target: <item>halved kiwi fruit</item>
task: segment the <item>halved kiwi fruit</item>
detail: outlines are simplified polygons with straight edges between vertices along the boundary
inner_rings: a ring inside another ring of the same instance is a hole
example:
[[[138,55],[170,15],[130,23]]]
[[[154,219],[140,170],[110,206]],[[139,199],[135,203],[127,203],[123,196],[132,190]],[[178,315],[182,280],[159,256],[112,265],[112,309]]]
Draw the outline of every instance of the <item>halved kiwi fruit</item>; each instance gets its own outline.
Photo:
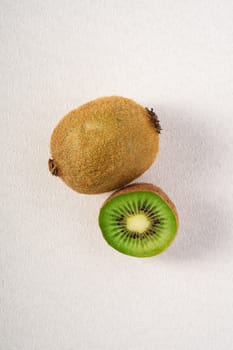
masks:
[[[100,211],[99,218],[99,224],[105,240],[115,249],[125,254],[137,257],[149,257],[160,253],[166,249],[171,243],[175,237],[178,227],[178,216],[175,205],[171,201],[167,195],[158,187],[151,184],[142,183],[130,185],[112,194],[105,202]]]
[[[51,158],[49,161],[49,169],[52,174],[58,176],[69,186],[73,189],[79,192],[92,194],[110,191],[121,187],[129,183],[138,177],[149,168],[155,159],[159,148],[159,134],[161,130],[157,116],[153,111],[143,107],[137,103],[127,98],[116,96],[110,97],[103,97],[87,103],[69,113],[61,120],[52,133],[50,146],[51,150]]]

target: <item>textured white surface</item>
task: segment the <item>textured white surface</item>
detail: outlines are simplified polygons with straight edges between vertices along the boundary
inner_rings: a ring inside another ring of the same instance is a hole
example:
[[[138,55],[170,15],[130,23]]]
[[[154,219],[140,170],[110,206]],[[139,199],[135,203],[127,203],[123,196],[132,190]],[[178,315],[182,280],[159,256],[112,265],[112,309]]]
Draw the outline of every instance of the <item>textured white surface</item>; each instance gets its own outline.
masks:
[[[233,4],[231,0],[131,1],[56,1],[2,0],[0,17],[1,27],[1,130],[1,166],[0,299],[0,350],[120,350],[152,350],[220,350],[232,349],[233,340],[233,180]],[[173,245],[163,255],[143,260],[122,255],[111,249],[102,238],[97,225],[98,210],[108,194],[92,196],[78,195],[48,173],[47,167],[50,133],[60,118],[70,110],[93,98],[114,94],[129,97],[148,107],[155,107],[162,123],[161,148],[156,164],[139,179],[162,186],[176,204],[180,215],[180,232]]]

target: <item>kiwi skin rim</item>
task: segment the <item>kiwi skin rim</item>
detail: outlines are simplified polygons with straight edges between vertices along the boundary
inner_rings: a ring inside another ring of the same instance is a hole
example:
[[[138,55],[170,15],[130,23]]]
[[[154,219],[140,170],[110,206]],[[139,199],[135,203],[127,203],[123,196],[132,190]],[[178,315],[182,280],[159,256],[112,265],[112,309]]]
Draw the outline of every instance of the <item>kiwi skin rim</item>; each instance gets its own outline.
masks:
[[[101,208],[103,208],[110,200],[119,195],[126,194],[132,192],[152,192],[160,196],[166,203],[171,209],[175,217],[177,226],[177,230],[175,235],[173,239],[166,248],[159,253],[160,254],[166,250],[171,244],[174,240],[177,234],[179,226],[179,219],[177,210],[175,205],[170,199],[166,193],[159,187],[153,184],[149,183],[134,183],[130,185],[129,185],[118,190],[111,194],[104,202]],[[146,256],[135,256],[131,255],[130,256],[139,258],[143,258],[152,257],[156,255]],[[123,252],[119,252],[127,255],[129,255]],[[113,248],[108,242],[109,241],[106,242]]]

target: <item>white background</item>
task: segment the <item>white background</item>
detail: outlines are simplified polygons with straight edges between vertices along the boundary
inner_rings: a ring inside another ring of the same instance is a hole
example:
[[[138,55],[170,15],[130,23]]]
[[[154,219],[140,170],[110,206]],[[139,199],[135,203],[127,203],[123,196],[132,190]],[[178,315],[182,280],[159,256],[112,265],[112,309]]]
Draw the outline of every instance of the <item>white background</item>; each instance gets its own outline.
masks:
[[[1,0],[1,52],[0,56],[1,78],[1,146],[0,297],[0,350],[142,350],[220,350],[232,349],[233,339],[233,70],[233,4],[231,0],[94,1],[69,1]],[[179,234],[173,245],[163,254],[153,258],[139,259],[126,256],[111,249],[102,238],[97,221],[99,209],[108,194],[96,195],[81,195],[71,190],[60,180],[51,176],[47,168],[50,134],[61,117],[72,109],[94,98],[114,94],[131,98],[145,106],[154,107],[161,120],[162,129],[160,153],[154,165],[138,180],[154,183],[162,187],[176,204],[181,218]]]

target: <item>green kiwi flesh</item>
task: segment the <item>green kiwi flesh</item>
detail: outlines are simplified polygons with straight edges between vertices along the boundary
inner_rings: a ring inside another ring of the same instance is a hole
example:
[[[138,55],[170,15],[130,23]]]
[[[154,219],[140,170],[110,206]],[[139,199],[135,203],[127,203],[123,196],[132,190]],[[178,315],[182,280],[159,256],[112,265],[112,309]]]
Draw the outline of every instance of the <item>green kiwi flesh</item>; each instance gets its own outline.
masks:
[[[151,191],[141,189],[125,193],[116,194],[106,202],[100,210],[99,223],[101,230],[106,241],[115,249],[125,254],[137,257],[148,257],[153,256],[162,252],[171,244],[176,234],[178,227],[178,218],[173,206],[159,194]]]

